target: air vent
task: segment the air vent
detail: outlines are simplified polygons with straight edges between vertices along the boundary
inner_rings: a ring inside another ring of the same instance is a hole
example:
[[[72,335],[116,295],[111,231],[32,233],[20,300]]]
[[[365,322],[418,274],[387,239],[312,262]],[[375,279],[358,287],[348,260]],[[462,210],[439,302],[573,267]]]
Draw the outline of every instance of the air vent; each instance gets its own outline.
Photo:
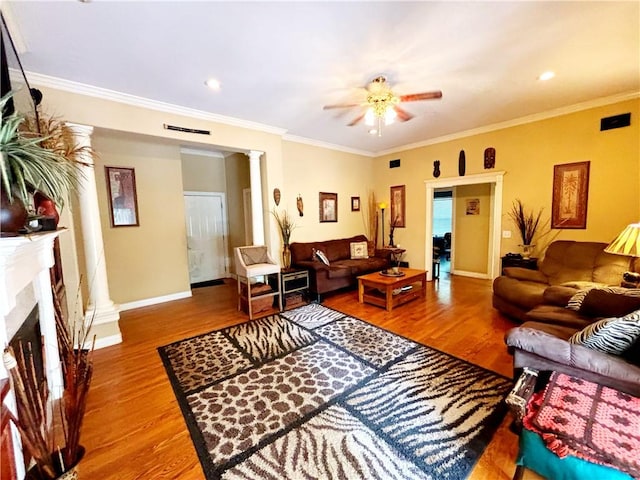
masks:
[[[396,168],[400,167],[400,159],[396,159],[394,160],[390,160],[389,163],[389,168]]]
[[[618,115],[604,118],[601,119],[601,123],[600,130],[602,131],[619,128],[625,127],[630,125],[630,119],[631,113],[626,113]]]
[[[164,128],[168,130],[178,131],[180,132],[197,134],[204,135],[209,135],[212,133],[211,132],[207,130],[195,129],[183,127],[176,126],[167,124],[163,124]]]

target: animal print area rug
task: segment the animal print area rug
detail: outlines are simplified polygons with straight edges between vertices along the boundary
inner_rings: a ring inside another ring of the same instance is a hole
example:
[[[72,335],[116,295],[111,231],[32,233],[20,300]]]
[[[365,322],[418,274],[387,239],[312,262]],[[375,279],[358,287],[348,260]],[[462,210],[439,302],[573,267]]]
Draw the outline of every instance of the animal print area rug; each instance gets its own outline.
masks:
[[[492,372],[318,304],[311,304],[293,310],[184,340],[158,348],[188,426],[207,479],[384,479],[465,479],[483,451],[506,411],[503,400],[512,386],[511,381]]]

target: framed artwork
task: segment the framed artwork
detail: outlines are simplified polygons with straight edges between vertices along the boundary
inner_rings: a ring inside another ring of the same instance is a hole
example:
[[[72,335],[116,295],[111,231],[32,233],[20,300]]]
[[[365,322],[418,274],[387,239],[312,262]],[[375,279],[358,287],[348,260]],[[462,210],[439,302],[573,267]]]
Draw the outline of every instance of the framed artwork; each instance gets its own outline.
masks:
[[[585,161],[554,166],[551,228],[564,229],[586,229],[588,192],[590,161]]]
[[[330,222],[338,222],[338,204],[337,193],[331,193],[319,192],[319,219],[321,223]]]
[[[113,167],[105,166],[110,218],[112,227],[133,226],[139,226],[135,173],[134,168],[120,167]]]
[[[478,198],[468,198],[470,199],[466,199],[466,215],[479,215],[480,213],[480,199]]]
[[[360,211],[360,197],[351,197],[351,211]]]
[[[400,186],[394,186],[390,187],[391,210],[390,223],[394,224],[397,227],[406,227],[405,216],[405,184]]]

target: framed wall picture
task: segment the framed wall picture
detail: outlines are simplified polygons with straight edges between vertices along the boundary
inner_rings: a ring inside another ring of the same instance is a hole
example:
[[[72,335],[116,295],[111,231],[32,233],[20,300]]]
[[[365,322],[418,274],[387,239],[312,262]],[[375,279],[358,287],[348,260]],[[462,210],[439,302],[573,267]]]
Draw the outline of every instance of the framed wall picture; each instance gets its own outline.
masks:
[[[551,227],[559,229],[586,229],[590,161],[554,165],[552,208],[552,218]]]
[[[351,197],[351,211],[360,211],[360,197]]]
[[[480,199],[478,198],[468,198],[470,199],[466,199],[466,215],[479,215],[480,213]]]
[[[321,223],[330,222],[338,222],[338,203],[337,193],[331,193],[319,192],[319,219]]]
[[[406,227],[405,216],[405,184],[400,186],[394,186],[390,187],[390,196],[391,210],[390,223],[394,224],[397,227]]]
[[[135,173],[134,168],[105,166],[110,218],[112,227],[133,226],[139,226]]]

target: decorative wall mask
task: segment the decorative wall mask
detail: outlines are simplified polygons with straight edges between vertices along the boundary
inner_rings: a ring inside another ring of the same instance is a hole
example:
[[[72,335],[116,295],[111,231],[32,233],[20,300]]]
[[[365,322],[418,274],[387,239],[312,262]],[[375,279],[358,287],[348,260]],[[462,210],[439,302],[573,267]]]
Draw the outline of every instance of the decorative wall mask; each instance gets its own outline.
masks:
[[[433,175],[436,179],[437,178],[439,177],[441,173],[440,170],[440,162],[439,160],[435,160],[433,163],[434,166]]]
[[[300,194],[298,194],[296,201],[296,205],[299,212],[299,216],[301,216],[302,217],[304,215],[303,210],[303,202],[302,198]]]
[[[466,161],[465,154],[464,150],[461,150],[459,154],[459,162],[458,166],[459,174],[460,176],[464,176],[466,171]]]
[[[281,198],[281,193],[278,187],[273,190],[273,196],[276,206],[280,206],[279,205]]]
[[[495,167],[495,154],[496,156],[495,148],[491,147],[485,149],[484,154],[484,168],[486,169],[490,169]]]

